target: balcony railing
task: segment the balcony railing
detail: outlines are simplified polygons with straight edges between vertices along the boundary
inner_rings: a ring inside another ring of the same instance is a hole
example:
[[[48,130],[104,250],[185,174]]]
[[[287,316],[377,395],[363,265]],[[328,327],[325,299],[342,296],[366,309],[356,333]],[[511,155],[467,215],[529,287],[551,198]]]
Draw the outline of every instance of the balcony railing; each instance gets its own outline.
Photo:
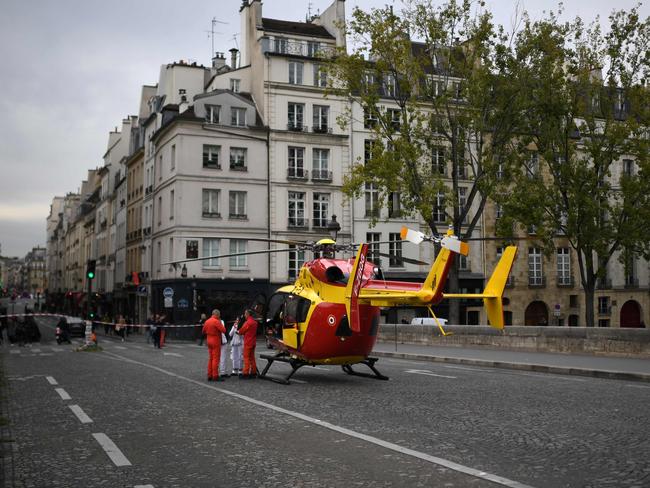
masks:
[[[270,39],[266,37],[262,39],[262,51],[280,54],[284,54],[307,57],[329,57],[333,55],[335,51],[333,47],[321,44],[317,47],[309,45],[307,42],[289,39]]]
[[[333,178],[333,174],[332,171],[322,170],[313,170],[312,173],[312,181],[316,181],[331,182]]]
[[[328,125],[321,125],[319,126],[313,126],[312,128],[312,132],[314,133],[327,134],[331,134],[332,132],[332,128],[327,126]]]
[[[611,306],[599,306],[598,311],[598,315],[611,315]]]
[[[569,275],[558,275],[557,278],[557,286],[560,287],[573,287],[574,285],[574,281],[573,276]]]
[[[294,180],[307,180],[308,178],[308,171],[300,168],[295,168],[289,167],[287,170],[287,179]]]
[[[238,220],[246,220],[247,218],[247,214],[242,214],[230,213],[229,215],[229,219]]]
[[[299,122],[298,123],[290,122],[287,125],[287,130],[299,132],[308,132],[308,126],[306,126]]]
[[[625,279],[625,285],[624,285],[626,289],[634,289],[639,287],[639,281],[637,277],[631,276],[626,276]]]
[[[308,228],[309,224],[309,220],[305,218],[295,217],[289,217],[288,222],[288,227],[291,228],[299,228],[303,229]]]
[[[221,165],[219,161],[213,160],[204,160],[203,162],[203,166],[204,168],[215,169],[221,169]]]
[[[546,281],[544,276],[529,276],[528,279],[528,286],[531,288],[541,288],[546,286]]]
[[[218,212],[209,212],[203,211],[202,213],[202,217],[207,218],[220,218],[221,216],[222,215]]]
[[[599,279],[596,285],[597,289],[610,289],[612,288],[612,284],[610,279],[604,278],[606,279]]]

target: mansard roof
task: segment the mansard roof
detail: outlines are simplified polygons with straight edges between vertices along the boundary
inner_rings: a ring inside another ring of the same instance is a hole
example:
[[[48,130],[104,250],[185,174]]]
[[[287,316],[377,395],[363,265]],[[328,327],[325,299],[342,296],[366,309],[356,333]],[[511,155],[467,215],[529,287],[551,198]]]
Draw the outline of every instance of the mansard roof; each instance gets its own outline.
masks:
[[[335,40],[335,38],[323,26],[306,22],[296,22],[266,18],[262,18],[262,27],[264,31],[298,35],[310,37],[317,37]]]

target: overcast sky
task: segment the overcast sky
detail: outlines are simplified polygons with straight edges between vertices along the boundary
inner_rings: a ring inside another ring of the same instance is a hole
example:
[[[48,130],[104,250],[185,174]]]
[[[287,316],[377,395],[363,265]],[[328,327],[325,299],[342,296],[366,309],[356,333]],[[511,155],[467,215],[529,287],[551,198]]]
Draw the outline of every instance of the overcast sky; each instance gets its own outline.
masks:
[[[183,59],[210,66],[211,42],[208,34],[213,16],[222,23],[216,25],[215,50],[226,52],[236,44],[232,37],[239,32],[239,0],[146,0],[110,2],[103,0],[3,0],[0,21],[0,252],[4,256],[24,256],[34,245],[45,245],[45,222],[53,196],[77,191],[87,169],[101,166],[109,131],[118,126],[125,116],[137,113],[141,84],[156,84],[160,65]],[[310,4],[312,13],[325,10],[332,0],[266,0],[263,4],[263,17],[299,21],[304,20]],[[557,8],[555,0],[486,0],[498,23],[510,28],[516,6],[527,9],[533,18],[541,16],[543,10]],[[597,14],[605,19],[613,7],[630,9],[637,0],[565,0],[566,19],[579,15],[586,21],[594,20]],[[346,0],[347,17],[355,5],[365,9],[391,4],[400,9],[401,0]],[[641,10],[644,17],[650,15],[647,1]]]

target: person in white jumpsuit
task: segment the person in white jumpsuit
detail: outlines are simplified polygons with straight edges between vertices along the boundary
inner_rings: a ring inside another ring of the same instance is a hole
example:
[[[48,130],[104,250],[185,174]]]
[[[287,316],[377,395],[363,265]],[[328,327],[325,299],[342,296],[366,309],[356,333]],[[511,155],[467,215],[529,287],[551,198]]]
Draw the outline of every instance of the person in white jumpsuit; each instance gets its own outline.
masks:
[[[228,343],[227,334],[221,334],[221,352],[219,368],[220,376],[223,379],[229,378],[230,374],[227,368],[227,355]],[[225,321],[224,324],[225,327]]]
[[[237,332],[239,321],[237,321],[232,327],[229,334],[231,338],[231,346],[232,374],[235,375],[239,375],[242,373],[243,363],[243,339]]]

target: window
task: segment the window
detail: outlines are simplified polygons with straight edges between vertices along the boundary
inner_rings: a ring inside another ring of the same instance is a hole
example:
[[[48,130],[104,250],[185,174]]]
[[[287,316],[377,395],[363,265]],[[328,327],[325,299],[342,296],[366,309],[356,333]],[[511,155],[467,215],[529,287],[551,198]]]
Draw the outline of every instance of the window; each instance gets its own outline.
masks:
[[[171,221],[174,217],[175,196],[175,191],[171,189],[170,194],[170,200],[169,207],[170,219]]]
[[[501,204],[495,204],[495,209],[496,219],[500,219],[503,217],[504,213],[503,205]]]
[[[380,208],[379,203],[379,191],[373,183],[365,183],[365,217],[379,217]]]
[[[329,131],[328,127],[329,111],[329,106],[313,105],[313,132],[325,133]]]
[[[364,72],[362,83],[366,93],[375,92],[375,88],[376,82],[374,74],[370,72]]]
[[[327,73],[325,69],[321,65],[315,64],[313,70],[314,86],[323,88],[327,86]]]
[[[168,250],[169,252],[168,261],[170,261],[170,262],[174,260],[174,242],[173,238],[169,238],[169,246]]]
[[[186,242],[186,259],[195,259],[199,257],[198,252],[198,240],[189,240],[187,241]]]
[[[162,248],[161,243],[159,240],[157,243],[157,256],[156,254],[157,260],[157,272],[159,273],[161,272],[162,252]]]
[[[634,176],[634,161],[630,159],[624,159],[622,163],[622,174],[629,177]]]
[[[458,187],[458,198],[459,212],[462,213],[467,205],[467,187]],[[469,220],[470,216],[468,211],[462,223],[467,224]]]
[[[371,232],[366,233],[366,241],[368,244],[368,248],[367,259],[371,262],[380,267],[381,267],[381,259],[379,254],[380,250],[381,233]]]
[[[535,151],[531,151],[526,165],[527,169],[527,174],[529,178],[533,178],[538,175],[539,171],[539,164],[538,153]]]
[[[331,181],[332,175],[329,169],[329,149],[324,149],[316,148],[313,149],[312,158],[313,164],[312,179],[315,180],[327,181]]]
[[[298,276],[301,268],[306,260],[305,257],[305,251],[296,249],[294,245],[289,245],[289,248],[294,250],[289,251],[288,258],[288,276],[289,280],[295,280]]]
[[[308,41],[307,44],[307,56],[310,57],[315,57],[318,55],[320,47],[320,43],[318,42],[312,41]]]
[[[171,168],[172,172],[175,168],[176,164],[176,145],[172,145],[171,148]]]
[[[463,99],[464,93],[463,95],[464,89],[463,83],[458,81],[455,81],[451,83],[453,96],[456,100],[460,100]]]
[[[570,263],[570,254],[568,248],[557,248],[557,284],[561,286],[567,286],[572,284],[571,270]]]
[[[436,197],[436,201],[435,206],[433,210],[433,218],[435,223],[442,223],[446,222],[445,199],[444,193],[438,192]]]
[[[243,191],[229,191],[229,218],[238,219],[243,219],[247,218],[246,203],[247,196],[247,192]]]
[[[158,226],[161,226],[162,218],[162,196],[159,196],[158,201]]]
[[[290,84],[302,84],[303,76],[303,63],[299,62],[291,61],[288,64],[289,68],[288,79]]]
[[[470,264],[469,256],[460,255],[458,256],[459,260],[459,270],[464,271],[471,271]]]
[[[246,118],[245,120],[246,108],[241,108],[231,107],[231,125],[233,126],[246,127]]]
[[[230,79],[230,90],[236,93],[240,92],[240,80],[238,79]]]
[[[288,103],[288,129],[290,130],[303,131],[303,126],[304,104],[292,103]]]
[[[291,147],[291,145],[288,149],[288,178],[305,178],[306,176],[304,169],[304,147]]]
[[[288,192],[288,225],[292,227],[307,227],[307,222],[305,218],[305,192]]]
[[[391,255],[389,263],[389,267],[402,267],[404,266],[403,262],[400,258],[402,257],[402,242],[400,233],[389,233],[389,254]]]
[[[205,168],[220,169],[220,153],[221,147],[214,145],[203,145],[203,167]]]
[[[446,158],[445,160],[446,152],[445,147],[437,146],[432,149],[432,171],[434,174],[438,174],[442,176],[446,176]]]
[[[380,149],[379,142],[371,139],[364,139],[364,164],[368,164],[368,163],[373,157],[374,153]]]
[[[375,127],[378,121],[377,113],[376,111],[376,107],[364,107],[364,128],[369,129]]]
[[[162,154],[161,154],[158,159],[158,171],[159,181],[162,180],[163,166],[163,158]]]
[[[277,53],[284,53],[286,54],[288,50],[288,39],[284,38],[275,38],[274,41],[274,51]]]
[[[401,205],[401,196],[400,192],[393,192],[389,194],[388,204],[389,218],[398,218],[402,216]]]
[[[528,253],[528,264],[529,286],[543,286],[542,263],[542,257],[541,248],[531,247]]]
[[[315,227],[326,228],[327,226],[329,211],[330,194],[326,193],[314,193],[313,198],[313,226]]]
[[[211,239],[203,238],[203,257],[218,256],[220,252],[220,239]],[[218,268],[220,265],[220,259],[217,258],[213,259],[207,259],[202,261],[203,265],[203,268]]]
[[[230,169],[240,171],[247,171],[246,160],[247,149],[243,148],[231,147],[230,150]]]
[[[497,263],[498,263],[503,255],[504,251],[504,247],[497,247],[496,250],[496,259]],[[513,287],[514,285],[514,277],[511,270],[511,272],[506,281],[506,286],[509,287]]]
[[[389,118],[389,122],[394,131],[398,131],[400,130],[401,120],[401,111],[398,109],[388,109],[387,114],[388,112]]]
[[[391,73],[384,78],[384,95],[388,97],[396,97],[396,82],[395,78]]]
[[[220,217],[219,206],[220,190],[216,189],[202,189],[202,217]]]
[[[218,124],[220,119],[219,120],[220,112],[220,106],[214,105],[206,105],[206,122],[211,123]]]
[[[598,297],[598,314],[603,315],[609,315],[611,312],[610,302],[610,298],[607,296],[600,296],[602,297]]]
[[[428,90],[427,92],[428,96],[433,97],[439,97],[445,94],[445,83],[443,80],[435,79],[431,76],[426,77],[426,85]]]
[[[230,239],[230,254],[245,253],[247,250],[247,242],[244,240],[234,239]],[[229,265],[231,269],[236,268],[243,268],[247,267],[247,255],[238,255],[236,256],[230,256],[229,261]]]

